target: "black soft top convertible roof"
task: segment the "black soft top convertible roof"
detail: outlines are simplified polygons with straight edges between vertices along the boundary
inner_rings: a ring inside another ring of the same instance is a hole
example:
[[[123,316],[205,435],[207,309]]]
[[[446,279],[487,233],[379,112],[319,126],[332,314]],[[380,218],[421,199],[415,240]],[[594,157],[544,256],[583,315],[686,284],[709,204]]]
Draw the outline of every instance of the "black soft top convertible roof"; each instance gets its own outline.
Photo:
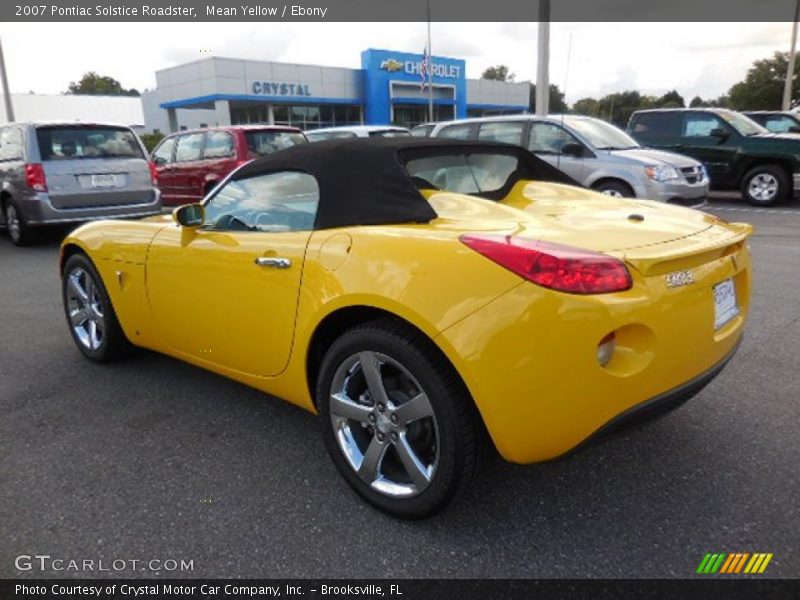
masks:
[[[254,160],[235,173],[233,179],[241,179],[271,172],[291,170],[306,172],[317,179],[320,194],[315,229],[359,225],[374,225],[427,222],[437,217],[433,208],[421,194],[403,166],[409,159],[452,154],[501,154],[512,155],[518,159],[518,168],[504,189],[520,180],[536,180],[579,185],[569,177],[521,147],[501,143],[422,138],[359,138],[355,139],[331,140],[294,146]]]

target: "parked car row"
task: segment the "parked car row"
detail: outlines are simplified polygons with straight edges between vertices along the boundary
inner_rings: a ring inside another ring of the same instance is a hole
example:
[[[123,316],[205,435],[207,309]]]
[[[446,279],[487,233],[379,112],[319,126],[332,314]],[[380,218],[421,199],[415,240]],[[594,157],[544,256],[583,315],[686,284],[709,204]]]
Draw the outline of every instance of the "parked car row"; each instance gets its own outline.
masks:
[[[541,117],[529,115],[513,115],[482,118],[443,123],[436,126],[432,133],[433,137],[504,142],[522,146],[565,173],[582,185],[612,196],[645,198],[698,206],[706,200],[709,184],[705,169],[699,161],[677,154],[644,148],[623,131],[600,119],[573,115]]]
[[[643,198],[695,206],[705,203],[709,188],[738,189],[749,203],[765,207],[800,193],[800,120],[793,113],[773,111],[742,113],[721,109],[653,109],[633,113],[626,132],[602,120],[578,115],[547,116],[519,115],[487,117],[419,125],[411,130],[394,126],[360,126],[325,128],[307,132],[291,127],[261,125],[217,127],[175,133],[164,138],[152,152],[152,163],[136,134],[126,126],[93,123],[19,123],[0,127],[0,221],[16,245],[30,242],[34,228],[45,224],[75,222],[111,217],[138,217],[160,213],[162,204],[172,206],[200,201],[235,168],[253,159],[309,141],[378,137],[431,137],[511,143],[527,149],[584,186],[611,196]]]
[[[795,113],[778,111],[760,111],[740,113],[728,109],[655,109],[635,112],[630,119],[626,132],[600,119],[574,115],[539,117],[528,115],[502,116],[423,124],[412,129],[411,135],[499,141],[521,145],[562,170],[584,185],[607,194],[637,197],[692,204],[702,201],[709,189],[739,189],[745,200],[754,205],[766,207],[800,194],[800,119]]]

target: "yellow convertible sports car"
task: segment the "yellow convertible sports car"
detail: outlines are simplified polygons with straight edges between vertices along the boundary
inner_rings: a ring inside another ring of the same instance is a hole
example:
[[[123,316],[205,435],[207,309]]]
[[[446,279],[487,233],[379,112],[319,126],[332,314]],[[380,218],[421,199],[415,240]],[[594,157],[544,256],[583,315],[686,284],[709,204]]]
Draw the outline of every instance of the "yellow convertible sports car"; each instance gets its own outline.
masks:
[[[690,398],[723,369],[742,337],[751,292],[750,225],[729,223],[704,213],[655,202],[608,197],[582,188],[522,148],[500,144],[416,138],[335,140],[288,149],[239,167],[200,204],[182,205],[172,215],[135,222],[105,221],[82,226],[62,243],[61,266],[66,319],[78,349],[88,358],[102,362],[120,359],[135,345],[167,354],[265,391],[321,415],[326,444],[337,469],[361,496],[384,511],[410,519],[433,515],[454,498],[471,480],[485,433],[504,459],[523,464],[562,456],[589,439],[644,416],[660,414]]]

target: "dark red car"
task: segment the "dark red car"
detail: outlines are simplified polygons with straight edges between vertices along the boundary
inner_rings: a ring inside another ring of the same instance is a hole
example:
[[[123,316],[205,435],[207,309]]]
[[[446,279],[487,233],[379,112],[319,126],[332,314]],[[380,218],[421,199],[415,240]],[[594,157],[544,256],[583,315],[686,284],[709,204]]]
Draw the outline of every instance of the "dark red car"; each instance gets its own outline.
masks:
[[[279,126],[240,126],[220,127],[178,132],[167,137],[152,151],[152,158],[155,165],[163,205],[177,205],[200,201],[209,191],[235,168],[252,159],[289,147],[308,142],[302,131],[298,128]]]

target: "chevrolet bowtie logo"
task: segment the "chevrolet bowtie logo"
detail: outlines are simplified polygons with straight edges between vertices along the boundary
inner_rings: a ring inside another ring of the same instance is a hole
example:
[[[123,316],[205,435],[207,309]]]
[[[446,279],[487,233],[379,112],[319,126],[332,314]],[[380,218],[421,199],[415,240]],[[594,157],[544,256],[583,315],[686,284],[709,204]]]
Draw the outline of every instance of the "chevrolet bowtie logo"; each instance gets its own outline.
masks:
[[[403,63],[394,59],[388,59],[381,62],[380,69],[385,70],[389,72],[395,72],[399,71],[403,69],[404,65]]]

